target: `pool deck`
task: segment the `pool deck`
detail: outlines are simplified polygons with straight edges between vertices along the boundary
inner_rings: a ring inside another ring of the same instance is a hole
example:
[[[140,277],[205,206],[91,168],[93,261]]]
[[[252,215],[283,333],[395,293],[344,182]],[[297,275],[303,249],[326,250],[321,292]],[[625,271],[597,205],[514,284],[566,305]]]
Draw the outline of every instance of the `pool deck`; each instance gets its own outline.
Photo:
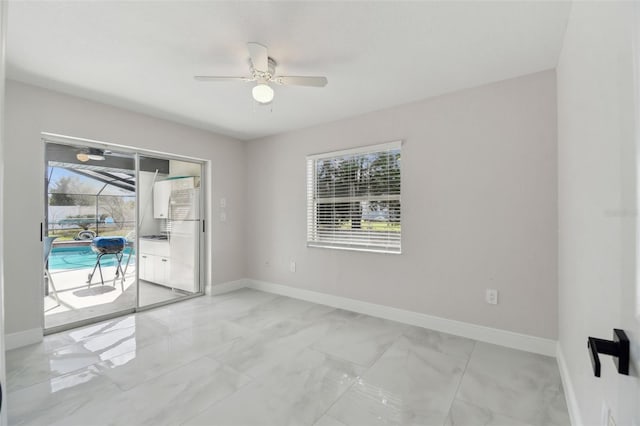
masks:
[[[55,327],[74,322],[133,308],[136,300],[135,271],[135,265],[133,261],[129,266],[122,286],[120,277],[114,281],[116,266],[103,266],[104,286],[100,280],[100,273],[96,270],[90,287],[86,281],[93,267],[67,270],[50,270],[51,275],[61,304],[57,304],[52,287],[49,285],[49,295],[44,297],[45,328]],[[144,306],[184,296],[185,293],[177,292],[169,288],[144,281],[140,281],[140,305]]]

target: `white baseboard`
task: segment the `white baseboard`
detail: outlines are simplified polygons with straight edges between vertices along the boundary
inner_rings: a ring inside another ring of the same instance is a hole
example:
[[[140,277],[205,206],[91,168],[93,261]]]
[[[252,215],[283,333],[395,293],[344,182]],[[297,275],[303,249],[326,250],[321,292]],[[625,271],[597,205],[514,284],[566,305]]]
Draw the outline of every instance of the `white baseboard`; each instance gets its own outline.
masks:
[[[582,422],[574,386],[571,380],[566,361],[560,343],[558,342],[556,350],[556,357],[562,381],[567,406],[571,421],[572,426],[583,426]]]
[[[248,279],[245,283],[247,287],[294,298],[356,312],[447,333],[485,342],[534,353],[555,357],[557,341],[553,340],[469,323],[438,317],[416,312],[371,303],[343,297],[261,281]]]
[[[247,279],[241,279],[234,281],[227,282],[220,284],[207,287],[205,293],[209,295],[213,296],[226,293],[240,289],[248,286]]]
[[[32,344],[37,343],[43,340],[43,330],[40,328],[35,328],[33,329],[25,330],[20,332],[12,333],[5,335],[5,349],[8,350],[14,349]]]

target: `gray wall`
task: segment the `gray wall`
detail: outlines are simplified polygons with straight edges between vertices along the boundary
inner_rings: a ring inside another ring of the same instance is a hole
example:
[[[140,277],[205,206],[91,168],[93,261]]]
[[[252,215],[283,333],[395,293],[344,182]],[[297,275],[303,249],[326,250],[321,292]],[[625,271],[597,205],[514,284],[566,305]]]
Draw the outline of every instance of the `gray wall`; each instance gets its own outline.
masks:
[[[10,81],[7,96],[7,176],[19,177],[20,185],[7,185],[5,217],[7,248],[7,298],[18,302],[7,306],[7,333],[40,327],[42,317],[40,295],[39,252],[38,226],[43,214],[42,180],[43,154],[40,132],[46,131],[208,159],[213,162],[212,214],[217,218],[220,197],[227,198],[227,222],[213,221],[213,284],[248,277],[548,338],[555,338],[557,325],[556,142],[555,73],[548,71],[333,123],[247,143],[62,94]],[[306,248],[305,240],[305,155],[398,139],[403,139],[403,255],[390,255]],[[500,305],[485,305],[484,289],[500,289]],[[289,273],[289,260],[297,261],[297,272]]]
[[[566,393],[585,425],[603,424],[602,417],[603,404],[611,408],[616,425],[638,424],[640,420],[640,387],[637,376],[640,369],[640,301],[636,268],[638,205],[637,201],[638,85],[638,68],[634,67],[634,55],[637,51],[638,6],[631,2],[574,2],[557,71],[558,102],[559,230],[559,334],[561,360],[566,365],[570,382]],[[602,357],[602,378],[594,378],[586,348],[587,336],[610,339],[613,327],[625,329],[630,336],[636,368],[631,377],[618,375],[609,356]]]
[[[556,96],[554,71],[546,71],[316,127],[252,141],[247,144],[247,269],[249,278],[312,290],[552,339],[557,337],[557,237]],[[314,248],[306,248],[305,155],[388,141],[405,140],[402,153],[403,251],[401,256]],[[500,292],[500,304],[496,306],[484,303],[485,288],[497,288]],[[289,260],[297,261],[297,272],[289,272]]]
[[[244,227],[245,153],[244,144],[233,139],[105,105],[8,80],[6,96],[6,121],[5,174],[7,178],[4,196],[5,288],[6,306],[5,317],[7,334],[42,327],[42,309],[41,244],[39,240],[39,225],[44,215],[44,152],[40,132],[48,132],[90,139],[210,160],[213,173],[213,185],[208,194],[212,206],[218,206],[220,197],[227,198],[227,222],[209,221],[212,238],[209,254],[213,259],[209,280],[213,285],[244,278]]]

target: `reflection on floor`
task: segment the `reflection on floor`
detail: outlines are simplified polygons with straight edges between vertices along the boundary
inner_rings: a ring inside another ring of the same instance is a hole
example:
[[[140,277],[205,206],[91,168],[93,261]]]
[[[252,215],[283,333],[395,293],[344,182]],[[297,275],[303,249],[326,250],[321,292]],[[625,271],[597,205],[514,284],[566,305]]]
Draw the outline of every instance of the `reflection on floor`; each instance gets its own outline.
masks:
[[[99,272],[95,273],[90,288],[86,281],[92,269],[82,269],[50,271],[55,284],[60,302],[59,307],[52,292],[44,298],[45,320],[45,328],[50,328],[120,311],[135,307],[136,288],[135,284],[135,270],[129,269],[122,284],[120,279],[115,280],[115,267],[103,267],[104,285],[101,284]],[[140,305],[144,306],[181,297],[188,293],[182,292],[140,280]]]
[[[33,425],[320,425],[324,426],[389,425],[566,425],[570,423],[558,369],[554,359],[271,294],[245,289],[224,295],[196,298],[153,310],[46,337],[43,343],[7,352],[8,412],[10,424]]]

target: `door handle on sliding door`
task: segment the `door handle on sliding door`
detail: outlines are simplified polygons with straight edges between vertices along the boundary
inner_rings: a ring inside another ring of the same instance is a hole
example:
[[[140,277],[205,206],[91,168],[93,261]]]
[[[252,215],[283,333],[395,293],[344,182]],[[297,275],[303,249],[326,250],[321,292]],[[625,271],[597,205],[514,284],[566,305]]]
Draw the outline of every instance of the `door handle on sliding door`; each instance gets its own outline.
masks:
[[[588,348],[595,377],[600,377],[601,371],[601,366],[599,354],[604,354],[613,356],[619,374],[629,375],[629,341],[625,331],[618,329],[614,329],[613,336],[613,341],[605,340],[592,337],[588,337]]]

